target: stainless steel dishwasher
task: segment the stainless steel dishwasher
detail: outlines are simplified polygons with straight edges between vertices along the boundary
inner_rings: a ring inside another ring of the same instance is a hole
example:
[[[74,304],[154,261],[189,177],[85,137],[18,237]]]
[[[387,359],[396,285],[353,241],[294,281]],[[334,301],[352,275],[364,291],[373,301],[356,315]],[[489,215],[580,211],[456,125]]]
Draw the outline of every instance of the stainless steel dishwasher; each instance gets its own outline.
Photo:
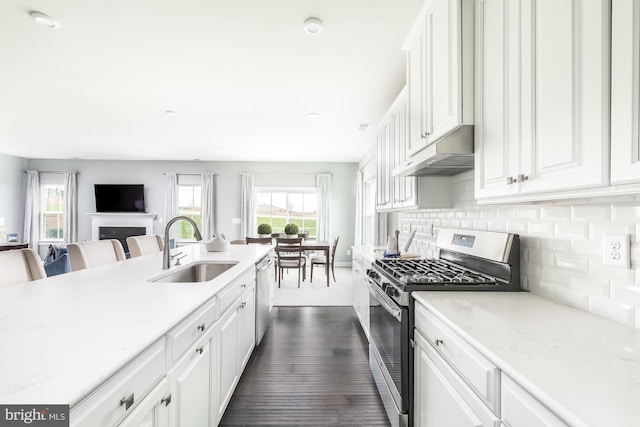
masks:
[[[275,287],[273,268],[274,264],[273,256],[270,252],[256,264],[256,345],[259,345],[269,323],[271,310],[273,306]]]

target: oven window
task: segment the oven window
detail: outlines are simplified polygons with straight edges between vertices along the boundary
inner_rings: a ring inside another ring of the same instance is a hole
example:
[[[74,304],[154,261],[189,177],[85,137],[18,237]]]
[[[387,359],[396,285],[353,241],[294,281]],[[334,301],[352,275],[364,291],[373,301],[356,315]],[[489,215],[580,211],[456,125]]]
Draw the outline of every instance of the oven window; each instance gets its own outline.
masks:
[[[402,359],[401,344],[402,340],[401,323],[384,309],[372,296],[370,299],[370,329],[371,337],[378,351],[387,370],[390,375],[399,394],[401,394],[401,378],[402,374],[401,365]]]

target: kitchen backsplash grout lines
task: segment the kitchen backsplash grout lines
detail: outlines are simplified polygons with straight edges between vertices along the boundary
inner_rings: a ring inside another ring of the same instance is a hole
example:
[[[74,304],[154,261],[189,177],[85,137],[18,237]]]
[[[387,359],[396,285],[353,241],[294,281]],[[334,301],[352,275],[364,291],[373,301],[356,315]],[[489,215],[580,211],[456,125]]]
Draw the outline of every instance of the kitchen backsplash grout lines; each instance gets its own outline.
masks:
[[[479,205],[474,202],[473,170],[452,177],[454,193],[454,209],[429,209],[401,212],[398,216],[401,246],[406,242],[411,230],[417,231],[409,251],[427,257],[436,256],[435,239],[439,228],[455,228],[519,233],[521,240],[521,282],[524,289],[546,298],[640,329],[640,230],[640,202],[622,198],[599,203],[583,203],[556,205],[551,203],[507,205]],[[631,236],[631,269],[626,269],[604,266],[602,260],[602,240],[604,234],[627,234]]]

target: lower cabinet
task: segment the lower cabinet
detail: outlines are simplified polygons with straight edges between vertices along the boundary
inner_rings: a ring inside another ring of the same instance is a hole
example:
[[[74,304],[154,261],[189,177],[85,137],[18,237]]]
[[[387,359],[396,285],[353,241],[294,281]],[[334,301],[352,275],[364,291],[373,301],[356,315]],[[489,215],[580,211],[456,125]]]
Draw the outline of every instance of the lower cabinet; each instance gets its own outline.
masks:
[[[158,385],[147,395],[118,427],[138,427],[142,426],[149,427],[165,427],[169,425],[168,410],[170,399],[168,394],[169,386],[167,379],[162,379]]]
[[[497,425],[499,417],[492,413],[447,363],[437,353],[429,342],[416,330],[414,335],[415,345],[414,364],[414,426],[472,426],[476,427]]]
[[[216,369],[217,374],[216,391],[217,397],[215,409],[217,422],[221,419],[255,345],[255,282],[231,306],[218,322],[217,332],[218,346]]]
[[[353,276],[353,285],[352,292],[353,306],[362,328],[368,339],[369,337],[369,297],[368,282],[366,270],[372,266],[367,260],[354,249],[353,254],[352,272]]]

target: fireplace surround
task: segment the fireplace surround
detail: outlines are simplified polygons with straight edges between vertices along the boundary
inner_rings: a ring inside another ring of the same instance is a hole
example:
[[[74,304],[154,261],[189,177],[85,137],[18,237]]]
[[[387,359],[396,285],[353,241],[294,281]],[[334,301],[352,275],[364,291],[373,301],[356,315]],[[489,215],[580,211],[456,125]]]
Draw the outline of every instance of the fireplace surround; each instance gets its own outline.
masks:
[[[126,242],[126,237],[138,235],[150,235],[154,234],[154,221],[156,218],[156,214],[150,213],[88,213],[91,218],[92,234],[92,241],[115,238],[122,242],[126,252],[128,252]]]

